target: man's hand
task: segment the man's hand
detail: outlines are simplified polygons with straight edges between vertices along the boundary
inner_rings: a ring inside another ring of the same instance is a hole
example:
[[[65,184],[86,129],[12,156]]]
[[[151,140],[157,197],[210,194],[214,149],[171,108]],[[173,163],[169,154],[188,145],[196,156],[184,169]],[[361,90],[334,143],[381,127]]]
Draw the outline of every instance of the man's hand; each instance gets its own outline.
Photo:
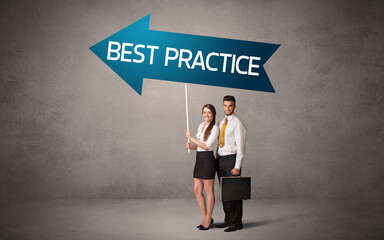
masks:
[[[186,143],[186,148],[188,149],[192,149],[192,144],[190,143]]]
[[[231,173],[234,177],[235,176],[240,174],[240,170],[235,168],[234,167],[231,171]]]

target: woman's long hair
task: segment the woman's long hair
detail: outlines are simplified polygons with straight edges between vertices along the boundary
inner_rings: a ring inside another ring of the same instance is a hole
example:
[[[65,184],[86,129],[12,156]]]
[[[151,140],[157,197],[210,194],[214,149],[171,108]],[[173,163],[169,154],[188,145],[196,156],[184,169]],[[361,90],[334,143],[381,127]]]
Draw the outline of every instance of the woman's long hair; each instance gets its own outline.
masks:
[[[204,141],[208,141],[207,140],[211,133],[211,131],[214,125],[215,125],[216,111],[214,106],[210,104],[205,104],[207,105],[204,105],[202,109],[202,114],[204,110],[204,108],[207,108],[212,112],[213,118],[206,130],[204,136]]]

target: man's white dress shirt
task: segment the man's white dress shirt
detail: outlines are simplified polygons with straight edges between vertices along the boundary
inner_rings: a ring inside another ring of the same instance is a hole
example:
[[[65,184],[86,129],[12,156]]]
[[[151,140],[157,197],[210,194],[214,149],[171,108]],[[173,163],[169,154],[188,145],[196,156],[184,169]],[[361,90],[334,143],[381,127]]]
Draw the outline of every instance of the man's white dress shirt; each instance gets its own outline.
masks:
[[[240,169],[242,165],[244,158],[246,147],[246,137],[247,129],[240,119],[234,114],[231,114],[228,118],[227,125],[225,131],[225,142],[223,147],[218,147],[218,156],[225,156],[229,155],[236,154],[236,159],[235,168]],[[225,121],[225,117],[219,124],[220,132]]]

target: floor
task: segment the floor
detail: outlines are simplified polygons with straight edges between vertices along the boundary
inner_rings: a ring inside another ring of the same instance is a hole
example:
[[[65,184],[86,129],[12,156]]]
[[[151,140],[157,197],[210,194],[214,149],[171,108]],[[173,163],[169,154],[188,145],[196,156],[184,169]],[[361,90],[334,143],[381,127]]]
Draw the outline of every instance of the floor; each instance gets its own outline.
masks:
[[[316,239],[359,240],[384,239],[384,200],[288,200],[284,199],[276,200],[266,200],[252,199],[244,202],[243,230],[227,233],[223,229],[215,228],[205,231],[199,231],[196,227],[200,222],[200,212],[197,205],[193,199],[166,199],[162,200],[58,200],[0,201],[0,239],[73,240],[82,239],[102,240],[121,239],[127,240],[154,239],[234,239],[238,240],[243,239],[301,240]],[[218,200],[215,206],[213,217],[216,223],[221,223],[224,217],[221,204]]]

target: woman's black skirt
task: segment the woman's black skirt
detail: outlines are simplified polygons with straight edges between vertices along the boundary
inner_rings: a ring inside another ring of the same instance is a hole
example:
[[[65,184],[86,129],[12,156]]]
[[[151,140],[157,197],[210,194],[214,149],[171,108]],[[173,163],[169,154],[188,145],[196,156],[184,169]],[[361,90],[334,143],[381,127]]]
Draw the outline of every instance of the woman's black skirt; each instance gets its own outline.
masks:
[[[214,156],[213,151],[197,151],[196,157],[196,161],[194,169],[193,177],[195,178],[204,179],[214,179],[215,177],[216,167],[217,162]]]

